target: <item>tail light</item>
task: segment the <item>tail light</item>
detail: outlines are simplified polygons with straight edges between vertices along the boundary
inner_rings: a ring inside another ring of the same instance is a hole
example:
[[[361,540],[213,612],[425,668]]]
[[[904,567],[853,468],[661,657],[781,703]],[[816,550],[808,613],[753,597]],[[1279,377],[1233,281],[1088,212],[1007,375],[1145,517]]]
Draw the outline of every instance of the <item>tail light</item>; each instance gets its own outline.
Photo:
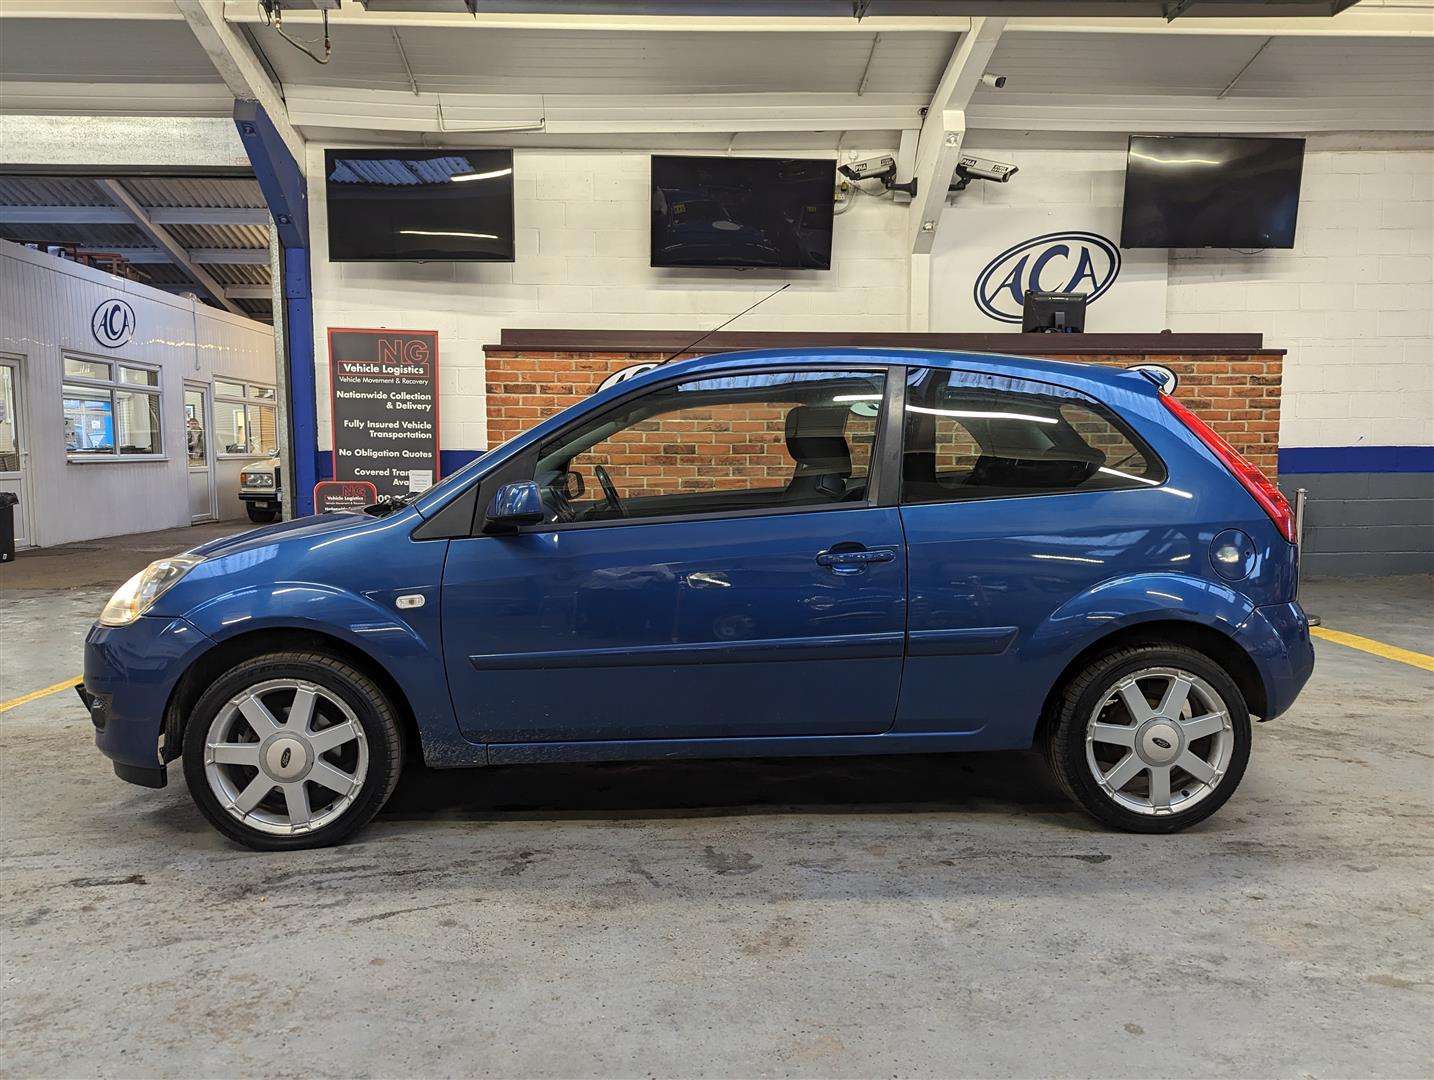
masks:
[[[1294,514],[1287,500],[1276,485],[1195,414],[1175,398],[1162,394],[1160,399],[1167,409],[1208,448],[1216,455],[1267,514],[1287,541],[1294,543],[1296,538]]]

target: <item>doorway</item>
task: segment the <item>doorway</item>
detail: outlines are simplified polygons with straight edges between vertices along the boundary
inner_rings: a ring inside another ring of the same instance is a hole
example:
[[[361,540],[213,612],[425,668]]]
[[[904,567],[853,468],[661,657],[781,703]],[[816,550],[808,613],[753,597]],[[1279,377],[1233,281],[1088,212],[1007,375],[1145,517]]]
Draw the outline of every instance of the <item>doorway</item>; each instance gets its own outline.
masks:
[[[14,494],[20,499],[14,510],[15,545],[18,550],[34,543],[31,526],[31,504],[29,484],[29,456],[24,412],[23,373],[19,357],[0,354],[0,491]]]
[[[189,501],[192,524],[217,519],[212,447],[208,435],[210,428],[209,392],[205,385],[185,383],[184,404],[186,435]]]

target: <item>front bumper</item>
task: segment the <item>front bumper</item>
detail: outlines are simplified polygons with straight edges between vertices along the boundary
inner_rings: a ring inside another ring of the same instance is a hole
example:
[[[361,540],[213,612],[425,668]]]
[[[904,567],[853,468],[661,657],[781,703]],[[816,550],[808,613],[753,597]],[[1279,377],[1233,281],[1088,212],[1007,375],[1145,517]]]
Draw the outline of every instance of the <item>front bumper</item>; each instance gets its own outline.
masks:
[[[78,689],[94,723],[96,747],[114,761],[116,774],[129,781],[152,786],[163,786],[164,766],[160,747],[165,709],[177,681],[198,655],[213,645],[213,641],[183,619],[142,616],[126,627],[93,626],[86,638],[83,685]]]
[[[1266,705],[1261,719],[1268,721],[1281,715],[1289,709],[1308,680],[1314,668],[1314,653],[1307,617],[1297,602],[1257,607],[1235,635],[1259,670],[1266,692]]]

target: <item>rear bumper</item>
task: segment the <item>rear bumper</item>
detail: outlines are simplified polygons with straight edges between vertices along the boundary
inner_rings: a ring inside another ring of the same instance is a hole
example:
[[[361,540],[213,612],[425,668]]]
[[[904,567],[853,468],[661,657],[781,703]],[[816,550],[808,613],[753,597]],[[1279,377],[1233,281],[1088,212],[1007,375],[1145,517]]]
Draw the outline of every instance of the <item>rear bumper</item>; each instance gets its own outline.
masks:
[[[1258,667],[1266,692],[1266,705],[1262,719],[1267,721],[1278,717],[1289,709],[1310,677],[1314,666],[1314,652],[1307,618],[1297,602],[1258,607],[1240,628],[1236,637]]]
[[[83,686],[78,689],[95,725],[95,741],[99,750],[115,762],[116,773],[124,779],[149,786],[164,786],[160,744],[165,709],[176,682],[196,657],[214,643],[183,619],[142,616],[126,627],[93,626],[86,638]]]

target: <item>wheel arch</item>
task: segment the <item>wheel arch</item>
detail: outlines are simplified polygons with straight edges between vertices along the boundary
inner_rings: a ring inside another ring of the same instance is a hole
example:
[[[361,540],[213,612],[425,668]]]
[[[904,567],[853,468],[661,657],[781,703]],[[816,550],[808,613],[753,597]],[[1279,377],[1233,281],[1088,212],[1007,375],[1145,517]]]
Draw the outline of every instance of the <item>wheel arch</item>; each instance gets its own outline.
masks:
[[[1244,697],[1252,716],[1264,716],[1268,705],[1266,688],[1258,667],[1242,647],[1228,634],[1207,624],[1184,619],[1151,619],[1124,626],[1091,642],[1070,659],[1047,693],[1038,724],[1038,735],[1044,732],[1053,720],[1066,688],[1075,677],[1099,656],[1115,650],[1141,644],[1172,643],[1194,649],[1221,666],[1235,682]]]
[[[354,644],[332,634],[306,627],[271,626],[240,633],[224,639],[194,659],[176,682],[165,706],[162,729],[161,757],[164,763],[178,758],[182,751],[185,726],[194,704],[220,674],[244,660],[269,652],[306,650],[323,652],[340,658],[375,681],[394,705],[404,741],[404,752],[423,758],[423,744],[412,705],[400,684],[380,661]]]

